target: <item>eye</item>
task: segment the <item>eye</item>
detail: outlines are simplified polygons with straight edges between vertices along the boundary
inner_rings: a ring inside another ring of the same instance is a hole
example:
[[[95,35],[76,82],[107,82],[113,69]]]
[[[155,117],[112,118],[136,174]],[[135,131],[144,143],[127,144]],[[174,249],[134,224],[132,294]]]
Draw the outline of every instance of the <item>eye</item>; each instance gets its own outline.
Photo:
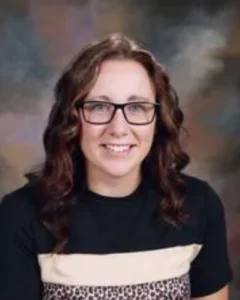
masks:
[[[99,104],[95,104],[92,106],[92,110],[99,111],[107,110],[107,108],[108,108],[106,104],[98,103]]]
[[[86,109],[93,112],[101,112],[108,111],[109,109],[109,105],[105,103],[97,102],[86,102],[85,105],[85,109]]]
[[[132,113],[141,113],[146,111],[146,105],[145,105],[142,103],[130,103],[132,104],[128,105],[128,111]]]
[[[128,107],[129,111],[134,112],[142,112],[146,110],[144,105],[139,103],[132,103],[134,104],[130,104]]]

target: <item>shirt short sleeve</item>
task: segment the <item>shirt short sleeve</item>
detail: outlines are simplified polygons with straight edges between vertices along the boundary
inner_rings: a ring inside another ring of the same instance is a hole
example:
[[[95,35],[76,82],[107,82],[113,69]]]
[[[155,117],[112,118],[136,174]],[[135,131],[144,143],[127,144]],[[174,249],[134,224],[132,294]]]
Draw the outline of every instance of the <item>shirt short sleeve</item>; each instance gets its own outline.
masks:
[[[28,300],[40,300],[40,274],[37,261],[37,257],[34,245],[33,231],[32,230],[31,213],[27,204],[18,197],[7,196],[0,202],[0,244],[1,242],[0,251],[0,299],[7,300],[17,300],[21,299]]]
[[[201,216],[205,220],[204,227],[203,245],[201,251],[192,263],[190,272],[191,288],[191,293],[192,297],[202,297],[216,292],[222,288],[230,282],[232,278],[232,274],[228,254],[226,234],[226,227],[224,209],[221,200],[215,191],[207,184],[206,186],[205,199],[205,215]]]

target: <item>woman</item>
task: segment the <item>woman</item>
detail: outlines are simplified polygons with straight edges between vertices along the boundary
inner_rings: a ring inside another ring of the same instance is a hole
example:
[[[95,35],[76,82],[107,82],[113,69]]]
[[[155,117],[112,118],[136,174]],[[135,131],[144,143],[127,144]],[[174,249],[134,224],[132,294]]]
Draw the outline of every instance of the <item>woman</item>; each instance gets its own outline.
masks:
[[[57,83],[55,90],[55,100],[44,136],[44,144],[46,156],[42,170],[25,186],[5,197],[1,205],[0,225],[2,245],[0,251],[1,269],[0,286],[0,300],[69,299],[187,299],[228,300],[228,284],[231,278],[231,273],[226,246],[226,234],[223,208],[219,197],[207,183],[196,178],[185,175],[180,171],[189,163],[189,156],[182,150],[179,140],[182,131],[183,115],[179,107],[176,95],[163,68],[149,52],[135,42],[120,34],[112,34],[106,39],[85,48],[66,69]]]

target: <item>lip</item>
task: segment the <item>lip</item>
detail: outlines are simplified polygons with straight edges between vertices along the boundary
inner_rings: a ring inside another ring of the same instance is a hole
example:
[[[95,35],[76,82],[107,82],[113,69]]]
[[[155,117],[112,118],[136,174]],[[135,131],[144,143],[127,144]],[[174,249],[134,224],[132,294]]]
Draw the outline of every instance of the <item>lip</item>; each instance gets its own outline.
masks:
[[[102,144],[101,146],[106,149],[106,148],[110,147],[114,147],[125,148],[125,147],[129,149],[126,151],[129,151],[137,146],[135,145],[137,144],[126,144],[128,143],[121,144],[105,143],[106,144]]]
[[[120,146],[124,147],[129,146],[131,147],[136,146],[136,144],[126,143],[116,144],[118,143],[105,143],[100,145],[104,146],[108,146],[106,145],[115,146],[122,147]]]
[[[137,145],[129,144],[111,144],[107,143],[109,144],[103,144],[101,145],[111,156],[116,157],[125,157],[129,155],[132,151],[132,149]],[[119,150],[116,150],[116,148],[119,148]]]

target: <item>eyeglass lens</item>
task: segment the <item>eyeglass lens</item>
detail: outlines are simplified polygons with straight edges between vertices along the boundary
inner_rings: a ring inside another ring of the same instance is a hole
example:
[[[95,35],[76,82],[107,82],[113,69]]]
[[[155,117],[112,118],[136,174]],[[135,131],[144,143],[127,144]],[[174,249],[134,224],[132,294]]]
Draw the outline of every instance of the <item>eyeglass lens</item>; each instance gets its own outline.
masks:
[[[138,124],[143,124],[151,122],[153,118],[155,110],[155,106],[154,103],[142,102],[136,102],[132,103],[128,103],[121,107],[123,111],[125,117],[128,122]],[[84,103],[83,108],[84,112],[84,116],[87,121],[91,123],[105,123],[109,122],[112,118],[115,111],[115,107],[114,103],[109,103],[97,101],[90,101]]]

